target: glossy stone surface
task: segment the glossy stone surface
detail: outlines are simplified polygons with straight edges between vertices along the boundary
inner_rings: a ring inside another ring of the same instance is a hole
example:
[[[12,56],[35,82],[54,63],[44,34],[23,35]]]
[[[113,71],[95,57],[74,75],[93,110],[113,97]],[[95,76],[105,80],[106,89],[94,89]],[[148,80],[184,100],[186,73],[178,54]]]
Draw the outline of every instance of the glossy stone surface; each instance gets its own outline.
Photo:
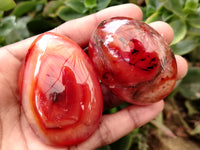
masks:
[[[19,76],[19,88],[22,102],[22,106],[27,119],[34,131],[42,140],[48,144],[56,146],[71,145],[77,144],[87,139],[97,128],[101,119],[102,113],[102,95],[100,85],[92,63],[88,57],[80,47],[68,38],[49,32],[41,35],[34,41],[29,50],[26,57]]]
[[[143,105],[149,104],[160,100],[164,98],[172,91],[176,81],[177,68],[175,59],[170,47],[163,37],[152,28],[146,24],[140,21],[135,20],[130,18],[122,17],[116,17],[104,21],[98,26],[90,40],[89,47],[89,55],[94,64],[102,83],[106,85],[111,90],[122,99],[126,101],[134,104]]]

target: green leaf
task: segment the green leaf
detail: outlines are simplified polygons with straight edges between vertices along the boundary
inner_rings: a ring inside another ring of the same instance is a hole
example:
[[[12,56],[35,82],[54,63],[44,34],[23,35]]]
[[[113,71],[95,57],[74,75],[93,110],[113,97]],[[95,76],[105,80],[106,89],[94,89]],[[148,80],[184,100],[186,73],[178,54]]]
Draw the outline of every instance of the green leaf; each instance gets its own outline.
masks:
[[[82,17],[86,14],[82,14],[75,11],[71,8],[66,6],[67,7],[63,7],[63,8],[59,10],[58,15],[62,20],[66,21],[78,18]]]
[[[149,16],[153,14],[154,13],[163,6],[163,3],[157,0],[147,0],[145,1],[146,5],[146,16]]]
[[[16,24],[15,22],[16,18],[15,16],[10,16],[3,18],[0,24],[0,36],[7,36],[12,31]]]
[[[108,145],[101,147],[95,150],[111,150],[110,146]]]
[[[200,68],[195,67],[191,67],[191,69],[190,67],[187,74],[180,84],[178,88],[179,92],[186,98],[190,100],[195,100],[200,99]]]
[[[30,11],[34,10],[35,8],[36,10],[37,5],[41,3],[40,1],[26,1],[19,3],[15,8],[12,13],[12,15],[14,15],[18,17],[19,17],[29,12]]]
[[[198,62],[200,62],[200,54],[199,56],[200,53],[200,42],[198,43],[199,45],[199,46],[198,46],[190,53],[189,54],[189,58],[192,63],[195,62],[193,63]]]
[[[199,0],[186,0],[185,6],[183,11],[189,14],[192,13],[198,12],[197,11],[197,9],[199,4]]]
[[[176,14],[178,16],[182,18],[184,18],[188,15],[184,13],[183,10],[184,4],[184,0],[162,0],[165,2],[163,3],[165,8]]]
[[[185,22],[179,19],[177,19],[173,20],[173,21],[169,23],[173,29],[174,33],[174,38],[171,44],[172,45],[173,45],[181,41],[185,36],[187,32],[187,26]]]
[[[186,18],[189,25],[190,25],[195,28],[200,28],[200,14],[193,14],[195,15],[190,15]]]
[[[28,24],[26,23],[30,21],[30,18],[26,16],[27,17],[23,17],[17,20],[16,23],[15,27],[14,28],[6,37],[6,43],[9,44],[22,40],[26,38],[30,37],[30,34],[28,30],[26,25]]]
[[[131,103],[126,103],[126,102],[118,106],[118,109],[121,110],[131,105],[129,104]]]
[[[185,7],[183,8],[189,8],[193,9],[194,8],[198,8],[199,2],[199,0],[186,0]]]
[[[180,42],[176,44],[171,46],[172,49],[175,54],[180,55],[184,55],[189,53],[194,50],[196,50],[194,49],[200,45],[199,41],[194,38],[193,36],[190,36],[186,38],[185,39],[180,41]]]
[[[173,17],[174,17],[174,14],[169,11],[163,7],[160,8],[160,9],[147,18],[146,23],[148,23],[160,20],[165,21],[167,21]]]
[[[54,17],[52,18],[57,17],[57,13],[60,7],[64,5],[65,4],[61,1],[50,1],[45,7],[43,11],[43,16],[48,17]]]
[[[198,111],[192,103],[192,101],[186,100],[185,103],[186,109],[187,107],[188,115],[190,115],[198,114]]]
[[[176,16],[171,12],[165,9],[164,9],[161,14],[162,21],[168,22],[168,21],[174,17]]]
[[[97,0],[97,9],[98,11],[103,9],[107,7],[108,7],[108,6],[111,2],[111,0]]]
[[[146,19],[145,23],[148,23],[146,24],[159,20],[161,20],[161,13],[159,12],[155,12],[155,13],[151,15],[151,16]]]
[[[30,36],[29,32],[26,26],[27,22],[31,19],[28,17],[23,17],[19,19],[17,19],[17,21],[15,16],[4,17],[0,25],[0,30],[1,44],[2,46],[2,38],[4,41],[4,43],[9,44],[22,40]]]
[[[114,107],[110,109],[109,109],[108,113],[109,111],[109,114],[116,113],[118,111],[117,108],[118,107]]]
[[[0,19],[3,17],[4,13],[4,11],[0,11]]]
[[[200,124],[195,125],[197,126],[189,133],[192,135],[200,134]]]
[[[157,11],[163,4],[163,2],[156,0],[145,0],[146,5],[151,5],[151,7],[154,7]]]
[[[4,36],[0,36],[0,47],[5,46],[7,44],[5,40],[5,37]]]
[[[111,146],[111,149],[116,150],[129,150],[131,146],[132,142],[130,134],[127,134],[127,135],[123,137],[117,141],[113,143],[109,146]]]
[[[131,148],[130,150],[133,150],[131,149],[135,150],[135,149],[138,150],[148,150],[149,148],[148,144],[147,143],[147,136],[145,135],[149,134],[146,132],[149,132],[148,125],[147,125],[143,128],[138,128],[134,130],[130,133],[132,137],[132,143]]]
[[[86,8],[92,9],[96,7],[97,7],[97,3],[96,0],[84,0],[84,4]]]
[[[196,28],[192,26],[189,26],[188,33],[188,34],[197,36],[200,36],[200,28]],[[198,38],[200,37],[196,37]]]
[[[148,5],[147,3],[146,8],[146,16],[149,16],[156,12],[156,8],[151,5]]]
[[[85,7],[83,2],[79,0],[69,0],[65,2],[65,4],[77,12],[80,13],[84,14],[88,9]]]
[[[3,11],[7,11],[15,7],[16,4],[15,4],[14,0],[0,0],[0,10]]]
[[[30,31],[31,32],[35,34],[39,34],[50,30],[56,27],[60,22],[56,20],[45,20],[47,19],[40,17],[42,18],[35,18],[33,19],[29,22],[28,22],[27,26]]]

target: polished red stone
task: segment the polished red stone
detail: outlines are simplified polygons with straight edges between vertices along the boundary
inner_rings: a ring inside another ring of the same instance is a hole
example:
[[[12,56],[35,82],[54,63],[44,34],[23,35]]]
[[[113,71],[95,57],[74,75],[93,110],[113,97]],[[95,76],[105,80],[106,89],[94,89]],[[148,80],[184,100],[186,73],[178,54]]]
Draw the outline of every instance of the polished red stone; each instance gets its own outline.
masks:
[[[76,44],[68,38],[49,32],[41,35],[34,41],[29,50],[21,69],[19,81],[19,87],[23,109],[27,119],[34,131],[42,140],[48,144],[57,146],[78,144],[90,137],[97,128],[101,119],[103,106],[101,89],[100,86],[99,81],[91,61],[82,49]]]
[[[98,26],[90,40],[89,47],[89,55],[94,64],[96,69],[103,84],[105,84],[111,90],[122,99],[131,103],[135,104],[144,105],[152,103],[160,100],[164,98],[172,91],[176,81],[177,68],[175,59],[170,47],[163,37],[152,28],[146,24],[140,21],[135,20],[130,18],[122,17],[116,17],[104,21]]]

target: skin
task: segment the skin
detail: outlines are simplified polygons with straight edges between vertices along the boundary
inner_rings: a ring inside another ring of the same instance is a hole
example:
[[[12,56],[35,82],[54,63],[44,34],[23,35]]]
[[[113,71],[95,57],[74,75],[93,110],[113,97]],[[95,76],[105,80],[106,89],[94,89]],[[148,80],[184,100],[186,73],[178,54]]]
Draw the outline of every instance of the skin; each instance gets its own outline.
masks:
[[[78,150],[85,150],[94,149],[113,142],[132,131],[132,130],[145,124],[158,115],[163,110],[164,104],[163,100],[148,106],[140,106],[132,105],[116,113],[107,115],[103,115],[101,123],[95,133],[86,141],[76,146],[60,148],[52,147],[46,145],[34,134],[27,121],[21,108],[18,90],[18,74],[21,63],[26,54],[29,47],[35,38],[33,37],[14,44],[0,48],[0,92],[1,90],[0,99],[0,148],[3,150],[9,149],[16,150],[31,150],[35,149],[46,150],[65,150],[69,149]],[[130,4],[125,4],[119,6],[111,7],[89,16],[67,22],[52,30],[54,32],[67,36],[77,43],[83,48],[87,46],[90,37],[94,29],[101,21],[114,16],[125,16],[134,18],[140,20],[142,19],[142,11],[136,5]],[[173,38],[173,31],[168,24],[159,21],[149,24],[153,27],[170,43]],[[176,56],[178,68],[177,81],[184,77],[187,71],[187,62],[180,56]],[[116,103],[112,103],[113,107]]]

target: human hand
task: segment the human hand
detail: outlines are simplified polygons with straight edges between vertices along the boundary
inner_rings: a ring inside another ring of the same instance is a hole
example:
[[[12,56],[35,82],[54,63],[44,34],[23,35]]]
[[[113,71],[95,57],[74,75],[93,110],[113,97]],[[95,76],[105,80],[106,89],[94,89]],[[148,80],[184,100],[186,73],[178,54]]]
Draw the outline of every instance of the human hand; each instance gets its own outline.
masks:
[[[0,89],[1,93],[0,98],[0,145],[2,150],[12,149],[13,150],[17,149],[21,150],[25,149],[32,150],[38,149],[39,150],[57,150],[76,149],[87,150],[94,149],[113,142],[127,134],[134,129],[143,125],[158,115],[162,111],[164,104],[162,100],[151,105],[145,106],[140,106],[132,105],[116,113],[107,115],[103,115],[101,123],[95,133],[86,141],[78,145],[70,147],[60,148],[51,147],[43,143],[34,133],[26,119],[20,103],[18,91],[18,74],[21,63],[26,54],[29,47],[35,38],[33,37],[17,43],[0,48]],[[69,37],[83,48],[87,46],[90,37],[94,29],[101,21],[114,16],[124,16],[134,18],[138,20],[142,20],[142,12],[138,7],[132,4],[123,5],[112,7],[101,11],[95,14],[67,22],[52,30],[54,32]],[[173,32],[170,26],[163,22],[155,22],[150,24],[154,28],[170,43],[173,38]],[[178,71],[177,80],[181,79],[186,74],[187,68],[187,63],[182,57],[176,56]],[[118,103],[116,102],[112,102],[112,107]]]

